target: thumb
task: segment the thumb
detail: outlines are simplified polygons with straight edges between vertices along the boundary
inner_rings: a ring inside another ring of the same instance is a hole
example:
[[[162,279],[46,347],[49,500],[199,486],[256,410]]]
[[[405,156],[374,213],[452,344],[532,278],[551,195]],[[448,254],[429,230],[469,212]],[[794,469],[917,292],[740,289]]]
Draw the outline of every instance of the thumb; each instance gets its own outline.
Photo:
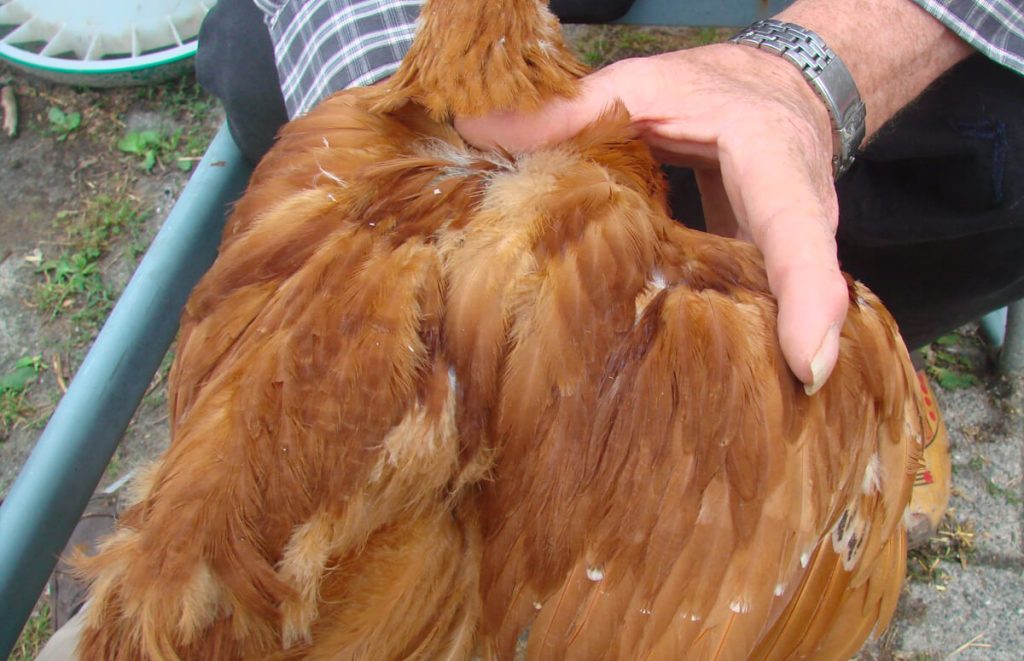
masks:
[[[778,329],[780,345],[787,362],[798,378],[805,383],[805,391],[812,395],[823,386],[836,364],[840,348],[840,336],[848,302],[846,283],[840,272],[809,268],[791,270],[773,283],[779,306]]]
[[[822,387],[834,368],[839,355],[841,331],[849,303],[849,292],[846,279],[841,273],[837,259],[835,238],[829,226],[820,220],[825,214],[819,211],[803,212],[798,205],[785,210],[776,221],[751,228],[754,240],[764,256],[769,285],[778,302],[778,334],[781,349],[792,371],[804,384],[808,394],[814,394]],[[791,197],[796,197],[792,187],[780,186]]]
[[[512,152],[530,151],[540,147],[564,141],[574,136],[616,102],[617,97],[600,77],[583,80],[579,96],[572,99],[559,99],[548,103],[535,112],[525,113],[507,111],[493,113],[480,117],[455,117],[455,127],[465,140],[476,147],[485,149],[499,147]]]

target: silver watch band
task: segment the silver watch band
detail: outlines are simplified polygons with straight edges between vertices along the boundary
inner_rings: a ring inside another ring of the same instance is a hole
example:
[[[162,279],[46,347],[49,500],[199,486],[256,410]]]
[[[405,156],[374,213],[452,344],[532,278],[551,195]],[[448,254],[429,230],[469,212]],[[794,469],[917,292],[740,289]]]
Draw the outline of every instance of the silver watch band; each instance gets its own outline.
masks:
[[[847,170],[854,160],[854,155],[864,138],[866,110],[851,74],[837,54],[831,50],[817,34],[797,25],[772,19],[757,21],[730,39],[731,42],[751,46],[780,56],[797,66],[808,82],[825,103],[830,116],[833,132],[833,174],[836,179]]]

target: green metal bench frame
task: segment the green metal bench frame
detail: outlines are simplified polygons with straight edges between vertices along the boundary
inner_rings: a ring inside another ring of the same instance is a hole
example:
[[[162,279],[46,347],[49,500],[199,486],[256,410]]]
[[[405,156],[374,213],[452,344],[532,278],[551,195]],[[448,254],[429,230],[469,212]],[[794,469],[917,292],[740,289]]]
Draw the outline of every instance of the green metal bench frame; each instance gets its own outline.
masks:
[[[220,129],[103,327],[0,508],[0,658],[7,657],[120,440],[176,332],[180,314],[191,289],[214,260],[229,205],[241,195],[251,172],[225,127]],[[727,0],[696,7],[673,0],[640,0],[621,22],[641,25],[740,26],[776,12],[788,3],[777,0]],[[1004,369],[1024,369],[1024,304],[1018,303],[983,322],[998,346],[1006,338],[1002,351]]]

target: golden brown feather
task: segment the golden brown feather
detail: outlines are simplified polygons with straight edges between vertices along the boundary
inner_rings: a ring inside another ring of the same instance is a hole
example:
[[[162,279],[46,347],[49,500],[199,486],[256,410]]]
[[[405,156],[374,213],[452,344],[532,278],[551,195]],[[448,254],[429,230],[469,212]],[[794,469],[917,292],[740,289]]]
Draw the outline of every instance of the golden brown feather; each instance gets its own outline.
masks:
[[[226,230],[219,258],[186,305],[172,383],[173,445],[101,554],[81,564],[93,581],[88,625],[79,650],[84,659],[417,658],[511,658],[525,629],[531,659],[843,658],[888,624],[900,588],[904,559],[903,516],[919,451],[922,427],[911,368],[892,320],[872,295],[853,282],[839,363],[825,388],[809,398],[786,367],[774,334],[776,310],[758,253],[752,246],[687,230],[669,218],[658,168],[618,107],[564,145],[522,155],[478,152],[437,118],[533,106],[556,94],[570,94],[581,67],[568,57],[549,14],[534,1],[429,2],[414,48],[390,85],[339,94],[287,127],[255,173]]]

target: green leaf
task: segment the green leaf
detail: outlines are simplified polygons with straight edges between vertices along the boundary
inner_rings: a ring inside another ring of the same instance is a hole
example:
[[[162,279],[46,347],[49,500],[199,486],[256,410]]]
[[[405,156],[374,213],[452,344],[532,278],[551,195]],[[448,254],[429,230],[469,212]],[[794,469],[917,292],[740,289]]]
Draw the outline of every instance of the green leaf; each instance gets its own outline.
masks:
[[[942,388],[949,390],[961,389],[976,385],[980,382],[973,374],[959,372],[941,367],[932,367],[930,371],[932,375],[937,381]]]
[[[956,344],[959,340],[959,336],[955,334],[949,334],[938,338],[935,341],[935,343],[941,346],[948,346]]]
[[[143,139],[140,133],[136,132],[130,132],[118,141],[117,147],[120,151],[128,153],[138,154],[143,151]]]
[[[81,114],[77,112],[66,113],[58,107],[50,107],[47,117],[51,125],[51,133],[58,134],[57,140],[60,142],[66,140],[70,133],[77,129],[81,124]]]
[[[31,367],[38,373],[42,368],[42,355],[36,355],[34,356],[25,356],[17,360],[14,368]]]
[[[180,171],[187,172],[191,171],[193,165],[192,161],[178,158],[176,165]]]
[[[161,141],[161,136],[159,132],[151,130],[147,130],[139,132],[135,131],[130,132],[118,141],[117,146],[119,150],[124,152],[142,155],[159,145]]]
[[[19,392],[23,391],[30,381],[37,376],[37,371],[32,365],[27,366],[18,366],[12,371],[0,376],[0,391],[6,391]]]
[[[148,172],[152,171],[153,168],[156,162],[156,154],[154,150],[150,149],[144,153],[144,159],[142,164],[142,168]]]

